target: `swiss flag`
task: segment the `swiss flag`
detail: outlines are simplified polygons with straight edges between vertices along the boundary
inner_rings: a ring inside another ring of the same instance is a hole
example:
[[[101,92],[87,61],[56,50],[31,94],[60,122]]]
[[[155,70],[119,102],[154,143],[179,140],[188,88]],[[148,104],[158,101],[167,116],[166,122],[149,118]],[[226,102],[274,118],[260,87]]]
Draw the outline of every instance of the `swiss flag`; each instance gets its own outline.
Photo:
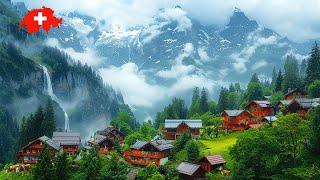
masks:
[[[29,11],[21,21],[19,24],[19,29],[20,29],[24,26],[26,26],[26,29],[28,33],[36,33],[40,31],[40,27],[42,27],[43,30],[48,33],[51,28],[55,28],[60,26],[62,23],[62,18],[58,18],[54,16],[54,12],[51,8],[45,7],[40,8],[42,9],[34,9]]]

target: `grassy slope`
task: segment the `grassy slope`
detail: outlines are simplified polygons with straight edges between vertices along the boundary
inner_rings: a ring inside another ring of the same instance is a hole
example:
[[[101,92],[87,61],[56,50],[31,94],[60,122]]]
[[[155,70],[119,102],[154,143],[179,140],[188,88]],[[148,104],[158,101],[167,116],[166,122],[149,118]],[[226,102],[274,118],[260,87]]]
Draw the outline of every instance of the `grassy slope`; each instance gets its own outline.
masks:
[[[27,173],[7,173],[4,171],[0,171],[0,179],[3,180],[32,180],[32,178],[31,174]]]
[[[218,138],[214,138],[210,140],[199,140],[204,146],[202,149],[201,153],[204,155],[212,154],[218,154],[222,155],[227,162],[227,168],[231,168],[233,164],[231,157],[229,153],[229,148],[233,146],[236,142],[237,141],[237,137],[242,133],[239,132],[235,132],[237,133],[233,133],[227,136],[222,136]]]

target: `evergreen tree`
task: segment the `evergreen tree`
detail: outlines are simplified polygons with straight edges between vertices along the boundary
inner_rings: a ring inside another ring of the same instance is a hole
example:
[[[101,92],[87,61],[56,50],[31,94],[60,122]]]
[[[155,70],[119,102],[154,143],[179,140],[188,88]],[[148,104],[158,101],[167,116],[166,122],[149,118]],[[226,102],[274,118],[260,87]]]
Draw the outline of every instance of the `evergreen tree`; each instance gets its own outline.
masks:
[[[272,77],[271,84],[272,88],[276,88],[275,87],[277,80],[278,75],[277,74],[276,69],[274,66],[272,73]]]
[[[320,66],[320,51],[317,43],[315,41],[315,44],[311,51],[310,55],[310,59],[309,57],[307,66],[306,75],[306,84],[309,85],[314,81],[318,79],[320,79],[320,70],[319,72]]]
[[[315,80],[313,83],[308,86],[308,96],[311,98],[319,98],[320,96],[320,80]]]
[[[202,114],[206,112],[208,112],[209,108],[208,100],[208,96],[207,92],[205,88],[203,88],[201,92],[200,105],[201,114]]]
[[[312,133],[310,141],[311,142],[311,146],[310,151],[315,154],[320,154],[320,106],[317,107],[317,108],[309,110],[308,115],[308,119],[311,123],[311,127]]]
[[[252,82],[259,83],[260,81],[256,73],[255,72],[251,78],[250,82]]]
[[[228,90],[225,88],[221,88],[219,99],[218,104],[218,113],[220,113],[225,110],[227,109],[228,105]]]
[[[37,165],[33,168],[33,172],[34,179],[39,180],[54,180],[56,179],[54,165],[53,167],[53,162],[51,156],[50,150],[45,144],[45,146],[41,151],[39,158],[40,159]]]
[[[103,179],[114,180],[126,180],[127,178],[128,170],[128,166],[126,162],[117,154],[116,153],[112,153],[111,152],[110,157],[108,160],[108,164],[105,170],[102,171],[102,176],[105,178]]]
[[[114,149],[115,149],[117,153],[122,154],[123,152],[123,151],[118,139],[116,139],[114,143]]]
[[[188,141],[190,141],[192,138],[190,134],[188,133],[184,133],[183,135],[179,136],[177,140],[174,143],[174,149],[173,149],[175,153],[180,151],[183,150]]]
[[[15,157],[15,154],[17,150],[17,145],[18,127],[17,122],[14,120],[5,107],[0,106],[0,165],[8,163],[13,161]]]
[[[275,90],[275,92],[282,91],[282,86],[283,78],[281,70],[279,70],[276,81],[275,86],[274,92]]]
[[[287,56],[286,61],[285,59],[284,70],[283,85],[283,89],[284,93],[288,92],[289,89],[293,89],[300,88],[301,86],[301,81],[299,73],[299,67],[297,59],[294,56],[290,55],[291,56]]]
[[[246,98],[248,102],[252,101],[253,100],[262,100],[264,94],[263,93],[263,88],[261,84],[256,82],[250,82],[248,85],[248,86],[246,94]]]
[[[51,137],[53,133],[56,129],[55,124],[55,118],[53,106],[53,102],[52,102],[51,98],[49,98],[47,104],[45,114],[45,119],[42,124],[42,133],[47,136],[50,137]]]
[[[193,90],[192,101],[193,102],[199,99],[200,99],[200,92],[199,87],[195,87]]]
[[[300,65],[300,76],[303,80],[306,76],[307,64],[307,60],[305,59],[303,59]]]
[[[62,180],[64,180],[68,179],[69,166],[68,165],[67,156],[66,154],[62,152],[63,153],[59,153],[56,160],[55,165],[55,173],[56,177],[57,177]]]
[[[44,135],[43,128],[43,124],[45,121],[45,114],[43,110],[42,106],[39,106],[36,112],[33,121],[32,119],[32,124],[34,128],[34,132],[32,140],[42,136]]]
[[[185,148],[186,148],[187,156],[187,160],[190,162],[196,162],[198,160],[200,152],[200,149],[197,143],[195,143],[197,142],[192,140],[188,142]]]
[[[101,168],[101,159],[99,155],[98,154],[98,148],[99,147],[95,146],[94,147],[90,149],[89,153],[84,154],[80,168],[80,172],[77,178],[76,179],[92,180],[96,180],[101,178],[100,172]]]

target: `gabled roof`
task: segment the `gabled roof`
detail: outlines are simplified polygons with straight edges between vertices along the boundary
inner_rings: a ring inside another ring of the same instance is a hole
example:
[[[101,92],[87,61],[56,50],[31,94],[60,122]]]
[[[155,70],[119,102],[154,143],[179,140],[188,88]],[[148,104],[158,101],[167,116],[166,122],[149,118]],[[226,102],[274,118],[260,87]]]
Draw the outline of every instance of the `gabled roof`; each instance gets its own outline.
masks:
[[[293,90],[289,90],[285,95],[285,97],[293,93],[298,92],[302,93],[302,94],[306,95],[306,93],[302,90],[298,88],[297,88]]]
[[[243,112],[247,112],[247,113],[251,114],[249,111],[245,110],[225,110],[224,113],[226,113],[228,116],[233,117],[237,116],[243,113]]]
[[[104,136],[108,136],[110,133],[115,131],[119,133],[120,135],[124,136],[124,134],[116,128],[111,126],[109,127],[106,128],[106,129],[99,131],[97,131],[97,134],[104,135]]]
[[[46,136],[42,136],[42,137],[36,139],[28,143],[29,144],[25,146],[20,149],[24,149],[28,147],[35,142],[39,140],[40,141],[43,143],[44,143],[50,147],[58,151],[60,150],[60,146],[53,141],[53,140]]]
[[[210,155],[203,157],[208,160],[208,162],[212,165],[223,164],[227,163],[226,162],[221,155]]]
[[[280,100],[277,104],[278,106],[280,103],[284,105],[288,105],[294,100]]]
[[[165,122],[165,128],[177,128],[181,123],[185,123],[186,124],[191,128],[202,128],[202,120],[196,119],[166,119]]]
[[[263,108],[267,108],[272,107],[271,103],[268,101],[258,101],[254,100],[254,101],[249,102],[247,106],[246,106],[247,108],[250,104],[254,103],[257,104],[261,107]]]
[[[161,140],[157,140],[149,142],[143,141],[139,141],[141,140],[135,141],[137,142],[130,147],[133,149],[141,150],[139,149],[141,149],[148,144],[152,145],[154,147],[160,151],[163,151],[168,149],[172,149],[173,147],[173,146],[169,141],[162,139]]]
[[[300,99],[296,99],[292,101],[289,105],[293,104],[295,102],[299,104],[302,108],[308,109],[313,107],[317,107],[320,103],[320,98],[309,99],[303,98],[298,98]]]
[[[178,172],[184,174],[191,176],[192,175],[200,168],[202,167],[199,165],[186,162],[183,162],[179,164],[177,168]]]
[[[70,132],[53,132],[53,136],[52,139],[53,141],[61,146],[62,145],[78,145],[82,142],[81,141],[80,133]]]

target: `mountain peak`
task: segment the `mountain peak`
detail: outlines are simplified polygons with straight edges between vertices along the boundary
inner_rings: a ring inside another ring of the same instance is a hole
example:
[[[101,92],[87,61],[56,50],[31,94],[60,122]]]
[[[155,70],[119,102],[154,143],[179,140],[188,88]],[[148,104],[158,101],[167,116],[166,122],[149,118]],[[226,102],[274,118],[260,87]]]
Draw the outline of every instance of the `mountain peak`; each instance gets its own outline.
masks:
[[[249,19],[242,10],[236,7],[235,6],[233,14],[230,18],[230,20],[228,26],[253,26],[251,27],[256,28],[258,27],[258,23],[256,21],[252,20]]]

